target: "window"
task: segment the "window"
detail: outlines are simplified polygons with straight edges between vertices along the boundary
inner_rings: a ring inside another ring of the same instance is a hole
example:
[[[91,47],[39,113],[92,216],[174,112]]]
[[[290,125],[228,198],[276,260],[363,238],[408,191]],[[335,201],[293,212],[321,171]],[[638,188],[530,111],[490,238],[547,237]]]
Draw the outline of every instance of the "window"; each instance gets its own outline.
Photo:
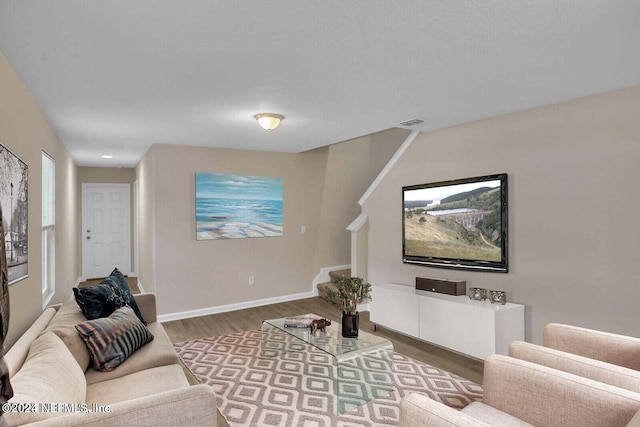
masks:
[[[48,304],[54,293],[55,289],[55,161],[44,152],[42,154],[42,286],[43,308]]]

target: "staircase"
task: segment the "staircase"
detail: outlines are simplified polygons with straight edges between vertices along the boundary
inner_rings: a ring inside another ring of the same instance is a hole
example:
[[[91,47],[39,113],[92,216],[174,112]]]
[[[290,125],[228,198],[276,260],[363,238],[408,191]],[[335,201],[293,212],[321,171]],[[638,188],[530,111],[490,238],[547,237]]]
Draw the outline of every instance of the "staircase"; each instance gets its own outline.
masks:
[[[344,270],[339,270],[328,272],[331,280],[330,282],[320,283],[317,286],[318,292],[318,296],[324,299],[327,299],[327,295],[329,290],[337,291],[337,287],[336,287],[335,283],[339,278],[346,277],[351,277],[351,269],[346,269]]]

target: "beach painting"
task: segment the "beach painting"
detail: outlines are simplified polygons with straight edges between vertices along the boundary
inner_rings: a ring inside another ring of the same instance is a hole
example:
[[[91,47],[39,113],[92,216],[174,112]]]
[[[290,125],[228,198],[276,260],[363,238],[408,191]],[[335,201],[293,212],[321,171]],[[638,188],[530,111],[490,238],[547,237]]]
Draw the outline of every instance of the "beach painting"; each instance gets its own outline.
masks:
[[[196,172],[195,177],[196,236],[196,240],[229,239],[263,237],[278,237],[283,235],[283,187],[281,178]]]

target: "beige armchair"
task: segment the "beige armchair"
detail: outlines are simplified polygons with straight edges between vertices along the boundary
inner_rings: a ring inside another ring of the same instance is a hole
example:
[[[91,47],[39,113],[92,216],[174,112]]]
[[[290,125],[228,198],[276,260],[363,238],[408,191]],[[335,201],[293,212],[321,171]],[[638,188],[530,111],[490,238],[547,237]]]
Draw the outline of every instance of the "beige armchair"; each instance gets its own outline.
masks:
[[[626,336],[573,326],[555,323],[549,323],[544,327],[543,345],[547,347],[624,367],[635,370],[640,372],[640,338]]]
[[[548,324],[544,331],[544,346],[517,341],[510,344],[509,355],[513,357],[549,367],[640,393],[640,339],[618,335],[561,324]]]
[[[403,398],[400,407],[400,426],[463,426],[534,426],[593,427],[640,426],[640,394],[596,381],[526,361],[500,355],[492,355],[485,360],[484,375],[484,394],[482,402],[474,402],[460,411],[450,408],[423,395],[413,394]]]

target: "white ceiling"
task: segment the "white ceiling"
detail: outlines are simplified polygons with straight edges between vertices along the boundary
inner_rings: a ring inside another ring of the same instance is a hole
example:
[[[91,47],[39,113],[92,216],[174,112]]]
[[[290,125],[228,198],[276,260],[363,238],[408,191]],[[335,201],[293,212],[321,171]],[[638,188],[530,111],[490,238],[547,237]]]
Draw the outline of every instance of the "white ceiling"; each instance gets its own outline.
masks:
[[[405,0],[316,1],[126,0],[0,0],[0,46],[77,163],[82,166],[134,166],[153,143],[163,143],[289,152],[299,152],[398,126],[399,122],[417,117],[425,122],[411,129],[431,130],[619,88],[640,84],[640,1],[636,0]],[[286,116],[280,128],[268,134],[251,117],[258,112],[276,112]],[[113,154],[112,160],[100,159],[102,154]]]

